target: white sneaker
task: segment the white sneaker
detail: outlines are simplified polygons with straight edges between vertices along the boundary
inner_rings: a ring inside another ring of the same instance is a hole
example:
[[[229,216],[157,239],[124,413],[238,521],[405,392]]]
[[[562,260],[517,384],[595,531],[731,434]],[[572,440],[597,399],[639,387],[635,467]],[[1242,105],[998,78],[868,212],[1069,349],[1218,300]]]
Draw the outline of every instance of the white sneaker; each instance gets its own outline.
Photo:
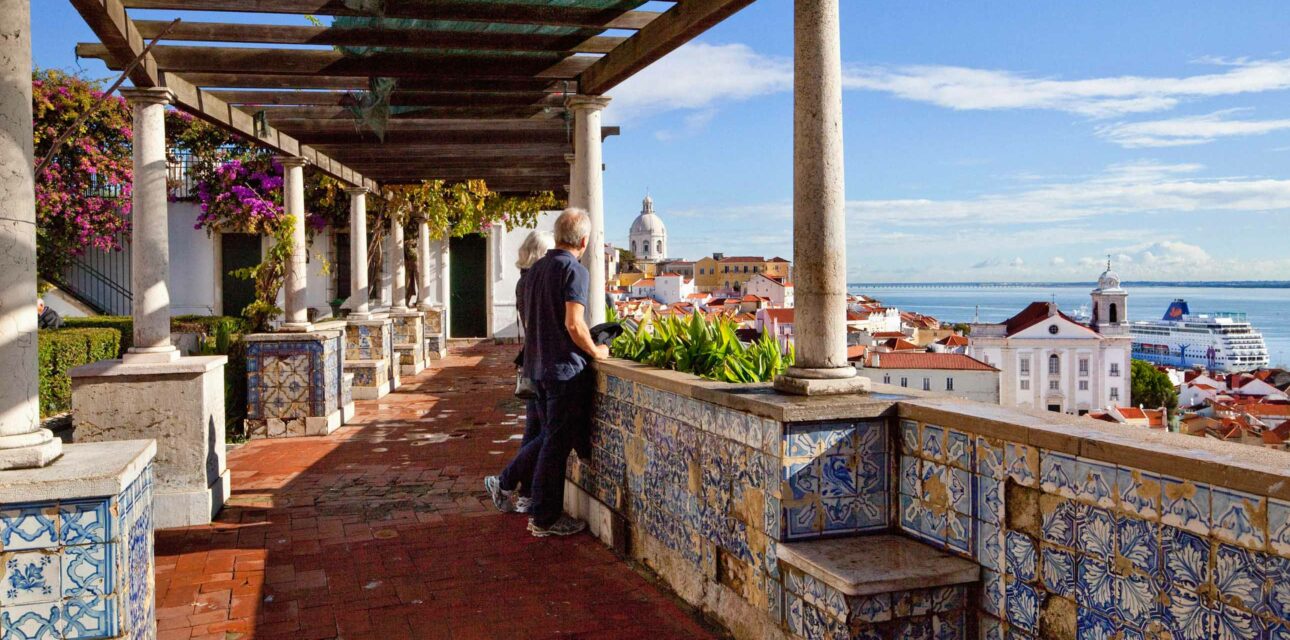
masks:
[[[518,496],[514,502],[514,510],[518,513],[528,513],[531,505],[531,498],[522,496]]]

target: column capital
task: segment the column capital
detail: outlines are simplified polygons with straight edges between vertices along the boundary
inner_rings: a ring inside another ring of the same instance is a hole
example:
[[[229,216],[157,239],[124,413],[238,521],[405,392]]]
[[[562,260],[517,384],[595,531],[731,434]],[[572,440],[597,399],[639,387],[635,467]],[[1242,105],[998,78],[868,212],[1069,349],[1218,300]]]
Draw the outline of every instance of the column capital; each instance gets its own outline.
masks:
[[[276,158],[284,168],[294,168],[307,166],[310,162],[307,158],[296,156],[277,156]]]
[[[345,187],[343,191],[352,197],[359,196],[364,196],[372,192],[366,186],[352,186],[350,187]]]
[[[165,105],[173,103],[175,99],[175,93],[166,87],[132,87],[119,89],[119,93],[130,105],[150,105],[154,104]]]
[[[602,110],[609,105],[611,98],[607,96],[575,95],[566,99],[566,106],[576,111],[598,111]]]

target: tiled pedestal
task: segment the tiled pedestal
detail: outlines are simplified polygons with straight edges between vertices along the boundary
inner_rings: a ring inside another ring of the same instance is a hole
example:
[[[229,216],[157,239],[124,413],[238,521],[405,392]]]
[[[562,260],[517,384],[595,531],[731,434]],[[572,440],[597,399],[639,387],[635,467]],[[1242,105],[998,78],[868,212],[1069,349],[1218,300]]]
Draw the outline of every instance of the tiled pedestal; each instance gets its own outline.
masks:
[[[422,313],[417,310],[407,312],[394,312],[390,313],[393,326],[394,343],[393,347],[399,366],[400,375],[415,376],[426,368],[425,350]]]
[[[247,384],[248,394],[247,433],[253,438],[269,438],[328,435],[344,422],[344,353],[340,329],[299,333],[252,334],[244,337],[247,344]]]
[[[208,524],[230,495],[230,477],[226,466],[224,372],[226,356],[185,357],[170,363],[125,363],[120,360],[108,360],[77,367],[71,371],[73,416],[76,442],[103,442],[144,438],[157,440],[153,522],[158,529]]]
[[[57,639],[155,638],[156,632],[153,538],[153,460],[157,445],[150,439],[67,445],[61,458],[45,468],[0,472],[0,615],[0,636],[6,640]]]
[[[344,372],[353,374],[352,394],[355,399],[377,399],[393,391],[395,381],[391,371],[397,371],[397,366],[394,362],[392,321],[385,317],[374,317],[369,319],[348,319],[346,323],[344,342],[345,351]]]
[[[443,322],[443,308],[433,307],[421,310],[424,320],[424,325],[423,329],[427,362],[443,359],[446,355],[446,335]]]

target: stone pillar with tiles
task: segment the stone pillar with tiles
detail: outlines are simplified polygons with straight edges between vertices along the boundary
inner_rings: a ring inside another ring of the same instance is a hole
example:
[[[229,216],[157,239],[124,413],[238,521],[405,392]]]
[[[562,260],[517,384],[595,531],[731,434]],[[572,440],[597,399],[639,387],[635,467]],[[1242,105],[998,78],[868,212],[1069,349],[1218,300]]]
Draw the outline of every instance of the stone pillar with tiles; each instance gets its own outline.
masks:
[[[353,415],[352,399],[345,383],[345,350],[342,338],[346,325],[338,321],[315,324],[313,331],[254,334],[246,336],[247,405],[246,432],[251,438],[272,438],[328,435]]]
[[[121,90],[134,111],[134,171],[132,243],[132,280],[134,291],[134,346],[119,360],[106,360],[71,369],[73,418],[76,442],[101,442],[154,437],[157,441],[153,523],[160,529],[208,524],[230,495],[230,478],[225,462],[225,356],[182,357],[169,340],[170,301],[167,286],[169,260],[164,108],[173,96],[166,88],[138,88]]]
[[[794,278],[796,289],[796,318],[794,329],[796,364],[774,382],[777,390],[800,395],[852,394],[867,389],[869,379],[857,376],[855,368],[847,361],[846,315],[846,245],[839,0],[795,0],[794,115]]]
[[[423,313],[419,310],[409,308],[407,304],[408,299],[405,230],[400,212],[392,211],[390,215],[391,237],[390,255],[393,277],[393,302],[389,314],[393,324],[393,347],[399,375],[414,376],[425,369],[425,348],[423,334]]]

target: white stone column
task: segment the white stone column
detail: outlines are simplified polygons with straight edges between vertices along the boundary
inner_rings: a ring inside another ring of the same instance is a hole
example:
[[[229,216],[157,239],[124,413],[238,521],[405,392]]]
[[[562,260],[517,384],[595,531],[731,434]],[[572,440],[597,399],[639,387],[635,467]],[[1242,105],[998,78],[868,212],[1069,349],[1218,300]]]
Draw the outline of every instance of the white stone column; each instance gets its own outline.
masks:
[[[847,393],[863,390],[867,383],[847,361],[846,322],[846,244],[839,0],[795,0],[794,113],[794,247],[796,299],[794,330],[796,364],[775,382],[778,390],[805,395]]]
[[[575,116],[575,143],[576,153],[571,188],[571,204],[586,210],[591,222],[591,230],[586,251],[581,260],[589,273],[588,312],[588,323],[593,326],[605,322],[605,302],[606,278],[605,269],[602,135],[601,130],[601,111],[609,104],[610,98],[603,96],[579,96],[570,97],[568,104]]]
[[[392,231],[387,230],[380,244],[381,259],[381,270],[378,288],[378,298],[380,307],[387,312],[393,304],[392,285],[391,236]]]
[[[444,337],[451,336],[450,307],[451,284],[450,279],[451,275],[450,252],[450,237],[444,237],[441,241],[439,247],[439,258],[438,297],[442,312],[442,324]]]
[[[0,78],[0,137],[0,273],[4,274],[0,292],[0,384],[0,470],[43,467],[62,455],[61,441],[39,426],[36,289],[36,242],[31,81],[32,68],[29,0],[0,0]]]
[[[370,317],[370,286],[368,276],[368,243],[366,223],[366,196],[368,191],[364,186],[346,189],[350,197],[350,261],[351,297],[355,301],[350,315],[357,319],[365,319]]]
[[[417,283],[417,307],[422,310],[427,310],[433,308],[429,289],[431,245],[429,226],[427,220],[421,219],[418,223],[418,239],[417,254],[418,258],[416,267]]]
[[[577,208],[586,209],[586,198],[585,185],[574,178],[577,167],[576,163],[577,155],[573,153],[568,153],[564,157],[569,166],[570,174],[570,181],[567,186],[569,195],[568,206],[572,208]]]
[[[400,212],[390,211],[391,236],[390,249],[392,281],[392,310],[403,312],[407,311],[407,288],[405,252],[405,232],[404,225],[400,218]]]
[[[133,109],[133,192],[131,246],[131,265],[133,325],[133,344],[123,358],[126,362],[173,362],[182,355],[170,342],[170,299],[167,282],[169,271],[167,165],[165,150],[165,107],[173,98],[173,94],[166,88],[136,88],[120,90]]]
[[[304,200],[304,177],[303,170],[309,160],[299,157],[279,157],[284,172],[283,193],[285,214],[294,218],[295,222],[291,238],[292,252],[284,280],[285,297],[283,331],[308,331],[310,327],[306,302],[307,271],[306,214]]]

